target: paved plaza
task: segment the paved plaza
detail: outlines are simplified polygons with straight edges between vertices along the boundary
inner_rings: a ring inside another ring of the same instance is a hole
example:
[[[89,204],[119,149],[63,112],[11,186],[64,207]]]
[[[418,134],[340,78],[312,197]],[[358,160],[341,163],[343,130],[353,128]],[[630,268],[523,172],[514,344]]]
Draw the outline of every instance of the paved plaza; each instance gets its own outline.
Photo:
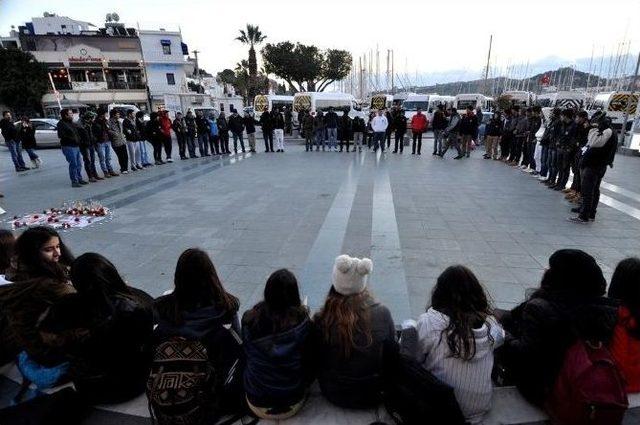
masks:
[[[429,154],[429,140],[422,156],[405,154],[305,152],[303,145],[291,141],[285,154],[244,154],[218,159],[204,158],[177,162],[78,188],[70,188],[66,163],[59,150],[40,150],[45,167],[17,175],[13,172],[7,150],[1,151],[0,191],[6,194],[0,205],[6,210],[3,226],[15,215],[43,210],[71,200],[95,199],[112,208],[114,219],[85,228],[66,231],[64,238],[76,255],[89,251],[101,252],[114,262],[130,284],[157,296],[171,288],[176,259],[185,248],[196,246],[209,251],[228,290],[240,297],[244,309],[260,300],[266,276],[279,267],[289,268],[298,276],[302,291],[312,309],[320,306],[329,288],[334,257],[342,253],[373,258],[374,270],[370,283],[373,293],[390,308],[396,321],[422,313],[437,276],[447,266],[458,262],[470,266],[488,290],[496,307],[508,308],[523,300],[526,288],[536,286],[551,253],[560,248],[582,248],[596,257],[608,278],[619,259],[640,253],[640,158],[619,156],[605,178],[602,202],[596,222],[582,226],[567,221],[570,206],[559,193],[547,189],[530,176],[500,162],[483,160],[478,151],[468,160],[436,159]]]

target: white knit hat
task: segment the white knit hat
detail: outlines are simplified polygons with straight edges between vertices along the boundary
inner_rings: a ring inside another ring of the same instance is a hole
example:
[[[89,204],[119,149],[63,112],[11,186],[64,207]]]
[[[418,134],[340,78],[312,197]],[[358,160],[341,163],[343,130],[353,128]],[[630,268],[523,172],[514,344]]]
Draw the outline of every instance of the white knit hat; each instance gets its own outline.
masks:
[[[346,296],[357,294],[363,291],[366,287],[368,276],[372,271],[373,265],[372,261],[367,258],[360,259],[346,255],[340,255],[335,260],[332,279],[334,289],[339,293]]]

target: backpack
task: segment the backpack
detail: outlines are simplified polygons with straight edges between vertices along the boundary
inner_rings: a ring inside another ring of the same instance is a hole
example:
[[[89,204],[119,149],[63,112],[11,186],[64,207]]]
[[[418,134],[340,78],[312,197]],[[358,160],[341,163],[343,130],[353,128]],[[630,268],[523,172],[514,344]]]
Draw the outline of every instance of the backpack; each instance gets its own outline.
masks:
[[[247,411],[242,388],[242,375],[244,368],[244,360],[240,336],[228,325],[224,325],[213,332],[210,347],[223,348],[209,351],[202,342],[173,337],[159,344],[155,349],[149,378],[147,382],[147,395],[149,403],[149,409],[153,422],[161,425],[196,425],[213,422],[225,415],[230,414],[240,417]]]
[[[386,374],[384,396],[384,403],[387,411],[398,425],[421,425],[427,423],[445,424],[453,425],[466,423],[464,419],[452,388],[439,380],[412,358],[401,354],[395,363]]]
[[[624,380],[613,359],[608,349],[600,342],[596,344],[579,339],[565,354],[564,361],[550,396],[546,404],[546,409],[553,423],[565,425],[613,425],[622,423],[623,418],[628,405],[628,401],[625,389]]]

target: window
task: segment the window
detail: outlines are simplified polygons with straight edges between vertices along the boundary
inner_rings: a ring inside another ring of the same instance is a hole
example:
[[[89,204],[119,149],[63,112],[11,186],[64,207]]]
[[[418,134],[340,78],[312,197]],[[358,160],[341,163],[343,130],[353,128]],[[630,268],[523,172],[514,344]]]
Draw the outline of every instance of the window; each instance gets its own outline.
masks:
[[[167,84],[170,85],[175,85],[175,75],[172,73],[166,73]]]
[[[70,80],[73,82],[87,82],[85,70],[79,70],[71,69],[69,72]]]
[[[163,44],[162,46],[163,54],[167,55],[171,55],[171,46],[168,44]]]

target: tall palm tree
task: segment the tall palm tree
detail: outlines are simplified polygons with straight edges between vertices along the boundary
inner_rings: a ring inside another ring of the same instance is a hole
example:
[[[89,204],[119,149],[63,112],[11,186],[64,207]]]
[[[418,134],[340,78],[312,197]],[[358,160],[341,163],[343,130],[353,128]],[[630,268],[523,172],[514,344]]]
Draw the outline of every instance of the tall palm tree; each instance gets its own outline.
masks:
[[[258,26],[247,24],[246,29],[239,29],[240,36],[236,37],[237,40],[244,44],[249,45],[249,55],[248,59],[249,77],[249,88],[248,93],[249,97],[248,102],[252,104],[255,93],[255,83],[257,75],[257,61],[256,57],[255,46],[259,44],[267,38],[260,30]]]

